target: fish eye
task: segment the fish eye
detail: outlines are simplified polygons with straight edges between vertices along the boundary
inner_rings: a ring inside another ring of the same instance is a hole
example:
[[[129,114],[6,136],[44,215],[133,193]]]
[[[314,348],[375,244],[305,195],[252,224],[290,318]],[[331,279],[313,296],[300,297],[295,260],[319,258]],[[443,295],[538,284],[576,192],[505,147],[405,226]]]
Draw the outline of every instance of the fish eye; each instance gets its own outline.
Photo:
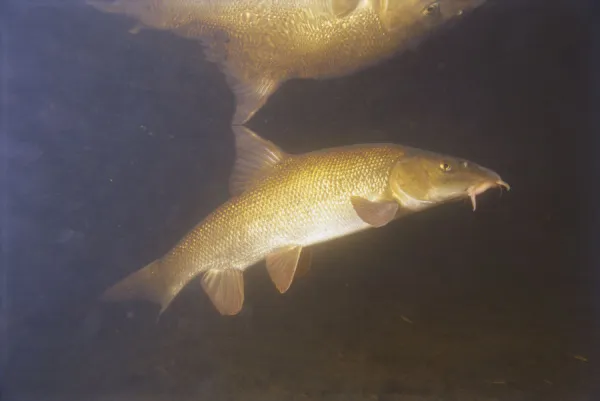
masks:
[[[443,163],[440,163],[439,168],[444,172],[448,172],[452,170],[452,166],[449,164],[445,162],[441,162]]]
[[[438,12],[440,7],[438,2],[436,2],[429,5],[423,9],[423,13],[425,16],[429,16],[434,14]]]

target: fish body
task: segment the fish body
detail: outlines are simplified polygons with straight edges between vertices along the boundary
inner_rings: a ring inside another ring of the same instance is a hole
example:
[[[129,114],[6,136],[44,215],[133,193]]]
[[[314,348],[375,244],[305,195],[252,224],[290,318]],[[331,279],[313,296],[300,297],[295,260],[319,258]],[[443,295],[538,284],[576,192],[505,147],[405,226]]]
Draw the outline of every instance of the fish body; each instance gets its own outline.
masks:
[[[105,12],[124,14],[139,20],[131,32],[137,32],[143,27],[170,31],[182,37],[199,40],[203,43],[206,57],[220,66],[236,98],[236,110],[233,119],[233,125],[245,123],[264,105],[270,95],[276,91],[284,81],[295,78],[325,79],[347,75],[379,62],[405,49],[412,47],[444,23],[480,5],[485,0],[174,0],[88,0],[89,4]]]
[[[243,271],[265,258],[269,275],[281,293],[287,291],[299,269],[306,269],[308,263],[302,255],[310,246],[374,227],[380,227],[406,214],[422,211],[451,200],[471,197],[474,205],[475,196],[491,187],[508,185],[493,171],[464,160],[394,144],[368,144],[333,148],[297,155],[288,154],[242,126],[235,128],[237,157],[230,181],[231,198],[208,216],[181,239],[166,255],[122,280],[104,294],[104,300],[144,299],[161,304],[161,313],[182,288],[194,277],[202,274],[202,284],[212,302],[220,313],[229,315],[238,314],[243,304]]]
[[[233,197],[205,218],[203,222],[179,243],[167,256],[178,263],[198,265],[205,269],[228,267],[235,269],[244,270],[278,249],[292,245],[304,247],[350,234],[371,227],[356,214],[350,199],[352,195],[368,198],[385,194],[390,168],[394,161],[402,154],[400,149],[391,147],[361,146],[326,150],[286,158],[272,168],[268,176],[238,196]],[[197,243],[212,243],[211,247],[200,252],[191,251]]]

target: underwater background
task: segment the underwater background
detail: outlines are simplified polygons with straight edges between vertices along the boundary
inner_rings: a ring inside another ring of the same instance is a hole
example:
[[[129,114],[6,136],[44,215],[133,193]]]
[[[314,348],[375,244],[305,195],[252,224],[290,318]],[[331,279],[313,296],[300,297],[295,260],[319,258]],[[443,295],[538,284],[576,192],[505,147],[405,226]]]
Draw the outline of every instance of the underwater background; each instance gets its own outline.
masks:
[[[546,400],[596,400],[599,382],[598,263],[592,263],[597,195],[597,155],[590,117],[597,114],[591,79],[598,66],[592,59],[591,12],[583,2],[563,0],[492,0],[456,24],[425,41],[416,49],[348,77],[328,80],[294,80],[283,85],[247,125],[291,154],[364,142],[393,142],[467,158],[497,171],[512,186],[511,192],[490,191],[479,198],[476,213],[466,201],[407,217],[384,227],[315,246],[311,271],[280,296],[260,263],[245,274],[246,300],[242,313],[235,317],[219,316],[196,280],[186,287],[157,322],[155,306],[147,304],[98,305],[97,297],[117,280],[166,252],[189,229],[228,198],[228,180],[234,158],[234,140],[230,125],[234,99],[217,67],[205,59],[196,42],[153,30],[130,35],[131,20],[102,14],[75,2],[12,1],[2,4],[2,256],[2,400]]]

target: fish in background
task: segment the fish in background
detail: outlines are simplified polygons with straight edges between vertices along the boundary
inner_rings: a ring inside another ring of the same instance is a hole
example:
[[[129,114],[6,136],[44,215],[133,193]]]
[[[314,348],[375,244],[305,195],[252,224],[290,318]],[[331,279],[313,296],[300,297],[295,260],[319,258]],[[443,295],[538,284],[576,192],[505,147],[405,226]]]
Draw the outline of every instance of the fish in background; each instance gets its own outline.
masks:
[[[326,79],[354,73],[415,45],[445,23],[481,5],[486,0],[87,0],[88,4],[103,12],[123,14],[139,21],[129,32],[138,33],[143,27],[170,31],[182,37],[201,40],[207,59],[218,64],[235,96],[236,108],[232,121],[233,125],[244,124],[265,104],[267,100],[285,81],[296,78]]]
[[[414,148],[392,144],[364,144],[325,149],[297,155],[288,154],[275,145],[242,126],[234,126],[236,145],[236,158],[230,180],[231,198],[211,213],[185,235],[167,254],[128,276],[101,295],[103,301],[145,300],[161,305],[159,317],[179,292],[196,276],[201,276],[202,286],[218,311],[225,316],[240,313],[244,300],[244,270],[265,259],[269,276],[280,293],[286,293],[298,271],[306,271],[310,263],[310,246],[371,228],[381,227],[400,217],[459,199],[470,199],[475,210],[477,196],[493,187],[510,188],[497,173],[470,161]]]

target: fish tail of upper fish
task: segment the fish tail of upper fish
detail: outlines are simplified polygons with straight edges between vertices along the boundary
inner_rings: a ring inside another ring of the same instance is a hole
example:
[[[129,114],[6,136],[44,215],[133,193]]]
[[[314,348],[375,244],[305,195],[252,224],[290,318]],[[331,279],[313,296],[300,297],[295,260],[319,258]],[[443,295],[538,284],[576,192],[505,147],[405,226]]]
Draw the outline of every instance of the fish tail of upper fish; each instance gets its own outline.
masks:
[[[212,26],[209,16],[216,13],[210,9],[210,3],[195,2],[193,18],[201,24],[179,24],[163,9],[156,7],[142,7],[133,0],[86,0],[87,4],[102,12],[114,14],[126,14],[137,18],[138,22],[128,32],[135,34],[148,27],[156,29],[170,29],[181,36],[198,40],[202,43],[204,52],[208,60],[217,64],[224,75],[229,86],[235,97],[235,111],[232,120],[232,125],[242,125],[251,119],[258,110],[262,108],[269,98],[281,85],[285,80],[286,76],[275,76],[260,69],[252,68],[239,49],[245,47],[239,44],[233,52],[230,48],[233,39],[230,31]]]
[[[269,98],[277,89],[280,86],[281,82],[266,76],[253,79],[244,79],[242,75],[231,72],[228,64],[223,63],[220,68],[224,72],[227,81],[235,97],[236,105],[235,111],[232,120],[232,125],[241,125],[247,122],[255,115],[258,110],[262,108]]]
[[[210,61],[216,64],[224,76],[227,84],[234,96],[235,102],[235,109],[231,123],[235,126],[243,125],[251,119],[265,104],[273,93],[289,78],[281,71],[277,73],[270,69],[256,69],[253,63],[249,63],[240,49],[244,47],[243,44],[238,43],[235,51],[231,49],[232,41],[231,35],[223,30],[207,29],[196,38],[202,43],[205,57]]]

